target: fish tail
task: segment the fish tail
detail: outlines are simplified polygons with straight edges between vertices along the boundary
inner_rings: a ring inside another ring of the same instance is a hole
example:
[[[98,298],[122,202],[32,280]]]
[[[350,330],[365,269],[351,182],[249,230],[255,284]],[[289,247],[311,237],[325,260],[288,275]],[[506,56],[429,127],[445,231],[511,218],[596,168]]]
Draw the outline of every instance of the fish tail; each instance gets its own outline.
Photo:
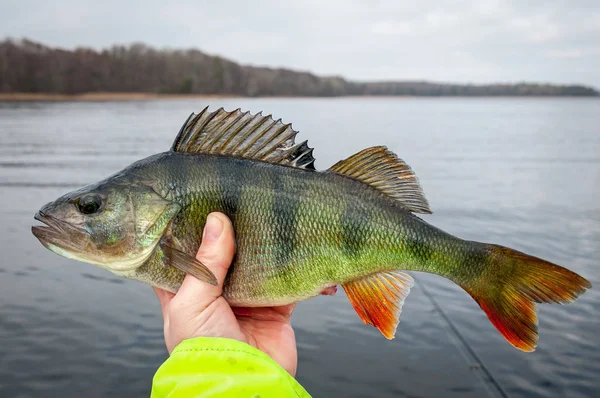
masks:
[[[481,244],[487,253],[488,265],[479,277],[468,283],[459,283],[475,300],[485,312],[492,323],[505,338],[515,347],[527,352],[534,350],[538,342],[537,319],[535,303],[568,303],[573,301],[587,289],[591,287],[591,283],[579,275],[562,267],[536,257],[505,247],[489,244]]]

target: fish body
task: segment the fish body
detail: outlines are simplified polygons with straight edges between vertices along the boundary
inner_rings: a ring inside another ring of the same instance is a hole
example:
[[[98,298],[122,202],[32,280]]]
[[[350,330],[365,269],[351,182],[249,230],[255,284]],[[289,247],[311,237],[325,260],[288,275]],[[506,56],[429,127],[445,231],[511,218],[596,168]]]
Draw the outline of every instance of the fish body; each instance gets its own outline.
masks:
[[[306,143],[296,144],[292,128],[270,118],[238,111],[209,113],[204,111],[185,122],[171,150],[137,162],[106,180],[66,195],[42,208],[36,217],[48,225],[34,228],[33,232],[46,247],[62,255],[102,266],[117,274],[176,292],[187,272],[211,284],[217,280],[194,256],[201,243],[205,219],[210,212],[221,211],[231,219],[236,235],[236,255],[223,287],[223,296],[233,306],[270,306],[294,303],[309,298],[338,285],[343,286],[353,306],[363,321],[376,327],[388,338],[393,337],[404,300],[413,284],[412,278],[402,271],[421,271],[441,275],[460,285],[475,299],[502,334],[516,347],[526,351],[533,350],[537,341],[537,323],[534,302],[570,302],[591,285],[584,278],[557,265],[501,246],[463,240],[432,226],[413,213],[430,213],[428,204],[412,170],[385,147],[368,148],[322,172],[314,171],[312,152]]]
[[[166,177],[154,185],[163,198],[177,202],[183,208],[173,221],[171,235],[181,250],[193,255],[201,243],[204,221],[210,212],[221,211],[231,219],[236,233],[236,257],[224,288],[224,295],[233,306],[258,306],[290,304],[319,294],[324,288],[341,284],[375,272],[396,270],[401,263],[402,269],[460,276],[454,269],[463,270],[464,278],[469,277],[464,264],[465,252],[473,249],[473,243],[463,241],[432,226],[400,206],[393,200],[357,181],[331,172],[317,172],[236,158],[208,155],[194,155],[167,152],[135,164],[130,173],[137,179],[146,180],[160,174]],[[171,291],[177,291],[184,273],[177,280],[160,278],[164,264],[148,262],[147,268],[136,270],[135,279],[146,278],[148,282]],[[481,270],[473,269],[470,273],[479,274]],[[150,272],[152,276],[145,277],[144,272]]]

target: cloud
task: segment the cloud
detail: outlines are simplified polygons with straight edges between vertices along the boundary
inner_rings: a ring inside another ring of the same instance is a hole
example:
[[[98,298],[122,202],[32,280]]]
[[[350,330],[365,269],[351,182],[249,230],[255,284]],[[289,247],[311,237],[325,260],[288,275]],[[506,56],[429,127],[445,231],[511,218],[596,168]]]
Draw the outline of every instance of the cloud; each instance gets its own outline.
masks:
[[[0,17],[0,36],[26,37],[49,44],[71,48],[82,45],[100,48],[117,43],[143,42],[157,47],[186,48],[194,47],[247,64],[282,66],[328,75],[340,75],[359,80],[423,79],[454,82],[535,81],[563,83],[579,82],[600,87],[600,55],[597,50],[600,33],[600,10],[596,0],[518,1],[485,0],[475,1],[440,0],[400,1],[395,0],[319,1],[265,0],[258,2],[227,0],[215,1],[183,0],[166,2],[162,0],[126,1],[58,0],[54,2],[21,0],[17,2],[5,2]]]
[[[385,20],[381,21],[378,21],[373,24],[371,32],[376,35],[405,35],[410,34],[413,29],[410,24],[405,22],[397,23],[393,21]]]
[[[516,17],[508,20],[507,24],[507,28],[514,31],[523,37],[526,42],[535,43],[542,43],[551,42],[560,38],[562,33],[560,26],[552,21],[545,15],[534,15],[536,16],[524,17]]]
[[[580,58],[591,57],[600,55],[600,47],[595,48],[577,48],[565,49],[551,50],[546,53],[548,57],[553,58]]]

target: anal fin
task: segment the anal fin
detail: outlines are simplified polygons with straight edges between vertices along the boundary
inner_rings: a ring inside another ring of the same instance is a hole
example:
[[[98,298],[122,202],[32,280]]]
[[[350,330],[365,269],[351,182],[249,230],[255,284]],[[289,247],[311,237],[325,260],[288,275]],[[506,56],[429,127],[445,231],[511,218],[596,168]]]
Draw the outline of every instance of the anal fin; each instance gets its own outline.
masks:
[[[405,273],[396,271],[372,274],[360,279],[342,284],[343,287],[353,307],[363,322],[375,326],[388,339],[393,339],[398,323],[404,301],[414,283],[413,277]]]

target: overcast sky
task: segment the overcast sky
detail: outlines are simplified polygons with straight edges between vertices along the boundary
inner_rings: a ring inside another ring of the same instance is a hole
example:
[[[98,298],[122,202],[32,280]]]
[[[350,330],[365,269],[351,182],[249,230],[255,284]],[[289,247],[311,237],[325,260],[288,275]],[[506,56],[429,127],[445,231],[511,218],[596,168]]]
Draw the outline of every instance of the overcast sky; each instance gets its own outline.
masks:
[[[447,1],[439,0],[279,0],[249,1],[239,0],[189,1],[63,0],[49,1],[19,0],[0,0],[0,36],[17,38],[26,37],[49,45],[70,48],[83,45],[100,48],[117,43],[143,42],[157,47],[196,48],[246,64],[289,67],[325,75],[338,75],[357,80],[421,79],[450,82],[500,82],[528,81],[588,84],[600,89],[600,0]]]

